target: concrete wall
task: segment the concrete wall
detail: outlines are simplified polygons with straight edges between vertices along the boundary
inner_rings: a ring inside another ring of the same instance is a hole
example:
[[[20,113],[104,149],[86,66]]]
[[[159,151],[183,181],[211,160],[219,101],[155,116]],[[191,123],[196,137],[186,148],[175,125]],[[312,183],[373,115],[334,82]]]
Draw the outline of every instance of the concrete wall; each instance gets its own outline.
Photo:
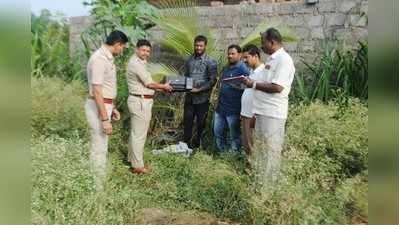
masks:
[[[299,37],[299,42],[292,44],[286,44],[286,48],[296,61],[301,57],[313,57],[320,47],[320,41],[327,38],[337,38],[345,40],[350,45],[357,43],[357,41],[367,39],[368,33],[367,25],[368,23],[367,16],[361,16],[368,13],[368,0],[320,0],[320,2],[314,5],[307,5],[302,2],[272,3],[256,3],[250,4],[228,5],[217,7],[211,7],[203,6],[198,8],[199,13],[201,20],[208,24],[215,30],[217,39],[220,39],[218,49],[223,50],[230,44],[235,43],[252,31],[259,23],[266,21],[280,21],[290,26],[296,33]],[[80,38],[80,33],[90,22],[90,18],[86,17],[75,17],[71,19],[71,32],[70,37],[72,52],[81,47]],[[162,37],[162,32],[155,27],[150,30],[150,34],[152,41],[156,43]],[[163,55],[162,50],[158,48],[154,54],[155,58],[159,58]]]

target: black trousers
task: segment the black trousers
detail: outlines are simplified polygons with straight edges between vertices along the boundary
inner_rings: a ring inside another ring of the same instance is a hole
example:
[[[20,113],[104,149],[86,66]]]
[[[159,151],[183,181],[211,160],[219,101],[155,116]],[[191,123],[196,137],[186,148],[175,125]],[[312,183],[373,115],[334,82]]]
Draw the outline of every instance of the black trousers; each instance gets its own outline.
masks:
[[[209,102],[202,103],[198,104],[194,104],[190,101],[185,101],[184,108],[184,117],[183,121],[184,125],[184,142],[188,143],[188,145],[192,148],[194,148],[199,147],[202,141],[202,135],[206,124],[206,120],[208,112],[209,106]],[[193,140],[192,135],[194,119],[196,119],[197,131],[196,137]]]

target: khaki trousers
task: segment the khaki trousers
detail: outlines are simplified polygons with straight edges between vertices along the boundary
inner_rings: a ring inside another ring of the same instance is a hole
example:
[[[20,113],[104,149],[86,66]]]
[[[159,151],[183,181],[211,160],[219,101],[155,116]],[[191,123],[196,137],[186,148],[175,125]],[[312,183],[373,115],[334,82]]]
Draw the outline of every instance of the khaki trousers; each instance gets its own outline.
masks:
[[[106,159],[108,148],[108,136],[103,131],[102,124],[95,101],[92,99],[87,99],[85,106],[85,112],[89,127],[90,133],[90,161],[91,169],[94,175],[97,189],[102,189],[103,183],[106,177]],[[109,118],[111,118],[112,111],[114,106],[110,104],[105,104],[106,111]]]
[[[252,161],[255,171],[255,177],[258,183],[262,186],[273,183],[277,181],[279,173],[281,157],[281,152],[282,150],[285,132],[285,126],[286,120],[284,119],[273,118],[268,116],[256,115],[255,134],[255,141],[251,157],[252,158],[251,163]]]
[[[153,99],[145,99],[140,97],[134,96],[129,96],[128,101],[128,108],[130,113],[131,119],[131,128],[128,147],[128,160],[130,161],[133,168],[137,168],[144,167],[143,154],[144,146],[146,141],[147,135],[148,130],[150,125],[152,111]]]

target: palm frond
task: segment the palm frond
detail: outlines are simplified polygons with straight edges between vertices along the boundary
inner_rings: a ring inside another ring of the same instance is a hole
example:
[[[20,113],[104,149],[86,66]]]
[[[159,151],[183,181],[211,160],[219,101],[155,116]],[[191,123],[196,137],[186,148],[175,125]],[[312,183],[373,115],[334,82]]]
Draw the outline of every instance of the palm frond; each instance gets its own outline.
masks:
[[[164,37],[161,41],[161,45],[167,49],[171,50],[177,53],[180,57],[185,58],[193,52],[193,40],[197,34],[196,31],[197,30],[196,25],[197,21],[193,18],[181,17],[164,17],[166,18],[161,17],[161,19],[157,23],[158,25],[164,33]]]
[[[250,44],[254,44],[259,46],[261,43],[260,37],[260,33],[265,31],[269,28],[273,27],[279,30],[283,38],[283,42],[287,43],[291,42],[295,42],[299,40],[296,34],[288,26],[283,24],[280,22],[273,21],[275,22],[265,22],[261,23],[249,34],[242,40],[240,41],[239,45],[243,47],[244,46]]]
[[[174,68],[161,63],[148,63],[147,66],[148,71],[151,73],[152,77],[155,82],[161,82],[164,77],[168,75],[177,75],[179,74],[177,70]]]
[[[203,23],[200,19],[196,6],[199,6],[198,1],[194,0],[163,0],[158,3],[158,7],[164,9],[160,11],[160,18],[153,18],[153,22],[161,29],[164,34],[161,44],[163,47],[174,52],[183,59],[185,59],[193,53],[193,40],[197,35],[202,34],[208,38],[207,50],[208,54],[212,55],[212,53],[215,49],[215,39],[211,30],[210,27]]]
[[[179,15],[189,15],[186,11],[193,12],[192,8],[199,6],[199,2],[196,0],[162,0],[157,2],[157,7],[161,9],[165,9],[169,10],[175,15],[179,13],[183,13]]]

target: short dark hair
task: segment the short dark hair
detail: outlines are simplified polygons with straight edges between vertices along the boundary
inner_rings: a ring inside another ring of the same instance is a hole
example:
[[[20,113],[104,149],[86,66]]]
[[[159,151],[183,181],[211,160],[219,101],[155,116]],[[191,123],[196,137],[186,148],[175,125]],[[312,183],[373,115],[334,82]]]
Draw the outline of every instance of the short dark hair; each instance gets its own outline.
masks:
[[[150,42],[148,40],[144,39],[139,39],[136,44],[136,48],[140,48],[142,46],[147,46],[151,48],[152,47]]]
[[[207,38],[205,36],[201,35],[197,35],[194,39],[194,43],[199,42],[204,42],[206,46],[207,42]]]
[[[280,33],[277,29],[273,28],[271,28],[267,29],[264,33],[261,33],[262,38],[263,38],[269,41],[275,41],[279,43],[282,43],[282,37]]]
[[[228,46],[228,50],[232,49],[236,49],[238,53],[241,53],[242,51],[241,47],[239,45],[233,44]]]
[[[260,59],[260,50],[256,45],[252,44],[250,44],[246,45],[243,49],[243,52],[248,52],[249,55],[253,56],[257,55]]]
[[[126,44],[129,40],[127,36],[123,32],[118,30],[114,30],[108,35],[105,42],[107,45],[111,45],[111,46],[117,43],[119,43]]]

